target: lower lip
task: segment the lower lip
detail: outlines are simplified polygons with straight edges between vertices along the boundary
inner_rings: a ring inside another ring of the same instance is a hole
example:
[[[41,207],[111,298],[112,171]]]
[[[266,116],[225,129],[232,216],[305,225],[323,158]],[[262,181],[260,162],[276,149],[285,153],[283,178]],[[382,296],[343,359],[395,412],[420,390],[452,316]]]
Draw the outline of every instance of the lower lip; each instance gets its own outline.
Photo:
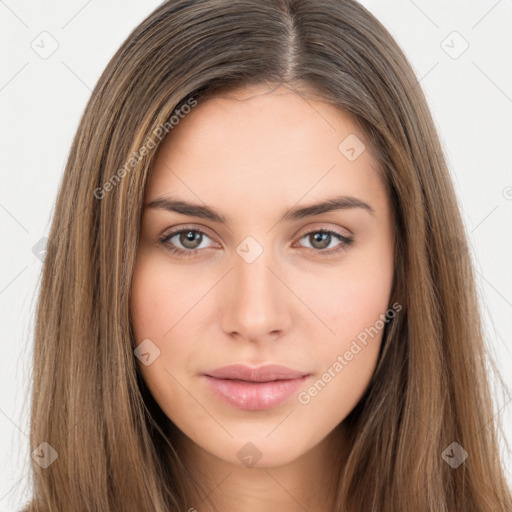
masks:
[[[259,383],[236,380],[220,379],[205,375],[206,380],[215,393],[219,396],[227,403],[237,408],[256,411],[269,409],[276,407],[290,397],[308,377],[307,375],[300,378]]]

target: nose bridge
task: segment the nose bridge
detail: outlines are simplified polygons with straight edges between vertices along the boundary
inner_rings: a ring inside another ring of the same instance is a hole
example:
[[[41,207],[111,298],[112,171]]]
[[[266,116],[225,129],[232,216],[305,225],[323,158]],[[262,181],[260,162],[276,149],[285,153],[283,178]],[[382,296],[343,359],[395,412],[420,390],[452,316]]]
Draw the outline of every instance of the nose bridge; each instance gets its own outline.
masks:
[[[282,294],[283,283],[274,275],[276,263],[271,246],[265,246],[253,237],[248,235],[237,247],[233,260],[234,268],[232,274],[231,298],[228,302],[228,307],[224,313],[229,320],[225,326],[228,331],[236,331],[246,337],[254,339],[276,330],[285,328],[282,324],[285,305]]]
[[[274,259],[272,253],[272,249],[267,241],[265,247],[252,236],[247,236],[239,245],[236,250],[235,264],[235,277],[236,281],[235,292],[242,300],[239,302],[251,302],[251,308],[261,309],[266,304],[268,304],[277,293],[276,286],[275,277],[269,269],[272,268]]]

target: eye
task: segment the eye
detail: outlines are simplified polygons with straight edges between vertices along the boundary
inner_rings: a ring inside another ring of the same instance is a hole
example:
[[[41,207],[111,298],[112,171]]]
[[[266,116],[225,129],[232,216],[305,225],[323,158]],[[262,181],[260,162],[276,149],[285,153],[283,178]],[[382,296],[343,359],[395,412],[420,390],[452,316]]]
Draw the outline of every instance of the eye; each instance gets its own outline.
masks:
[[[347,236],[334,230],[328,229],[320,229],[311,231],[303,235],[300,240],[307,238],[311,245],[310,249],[314,249],[317,254],[328,255],[337,253],[343,250],[347,250],[349,246],[353,243],[354,239],[353,237]],[[340,243],[334,247],[333,250],[331,243],[336,241],[337,239]],[[325,250],[330,246],[332,247],[329,250]]]
[[[211,239],[204,231],[194,228],[181,228],[165,235],[159,239],[159,243],[164,246],[167,251],[180,257],[191,257],[196,256],[198,252],[211,246],[200,247],[205,238]],[[353,243],[354,238],[350,237],[331,229],[317,229],[309,232],[301,236],[299,240],[307,238],[311,245],[309,249],[313,250],[316,254],[327,255],[337,253],[348,248]],[[337,239],[339,243],[335,247],[328,249]]]
[[[174,231],[163,236],[159,241],[171,254],[177,254],[178,256],[189,257],[196,255],[200,251],[201,247],[200,247],[204,237],[211,238],[203,231],[198,229],[186,228]],[[175,246],[178,242],[184,249]],[[173,238],[177,238],[175,242],[171,242]]]

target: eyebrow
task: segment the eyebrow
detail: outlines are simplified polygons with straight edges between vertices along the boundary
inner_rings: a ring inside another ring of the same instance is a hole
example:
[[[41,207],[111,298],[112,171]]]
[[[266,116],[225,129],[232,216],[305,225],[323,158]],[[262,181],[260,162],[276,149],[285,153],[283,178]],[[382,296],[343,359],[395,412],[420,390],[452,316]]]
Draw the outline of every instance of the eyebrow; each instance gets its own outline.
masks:
[[[343,210],[355,208],[360,208],[374,215],[375,211],[369,204],[357,198],[350,196],[337,196],[318,203],[302,207],[296,207],[289,210],[282,215],[282,220],[289,221],[299,220],[335,210]],[[196,217],[219,223],[228,224],[229,219],[209,206],[195,204],[169,197],[160,197],[148,203],[145,207],[155,209],[161,209],[178,213],[184,215]]]

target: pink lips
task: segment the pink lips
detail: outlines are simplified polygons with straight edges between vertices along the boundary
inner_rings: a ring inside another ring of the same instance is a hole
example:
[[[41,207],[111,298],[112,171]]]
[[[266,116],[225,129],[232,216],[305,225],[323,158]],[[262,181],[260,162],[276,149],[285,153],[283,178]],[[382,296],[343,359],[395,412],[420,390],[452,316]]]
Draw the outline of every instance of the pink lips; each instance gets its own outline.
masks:
[[[295,370],[279,365],[269,365],[257,368],[253,368],[243,365],[236,364],[227,366],[205,373],[204,376],[213,391],[227,403],[238,408],[249,410],[263,410],[275,407],[290,397],[307,378],[309,373]]]

